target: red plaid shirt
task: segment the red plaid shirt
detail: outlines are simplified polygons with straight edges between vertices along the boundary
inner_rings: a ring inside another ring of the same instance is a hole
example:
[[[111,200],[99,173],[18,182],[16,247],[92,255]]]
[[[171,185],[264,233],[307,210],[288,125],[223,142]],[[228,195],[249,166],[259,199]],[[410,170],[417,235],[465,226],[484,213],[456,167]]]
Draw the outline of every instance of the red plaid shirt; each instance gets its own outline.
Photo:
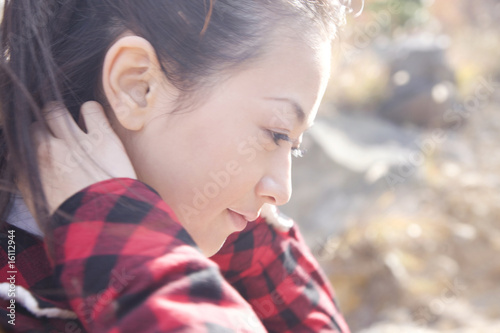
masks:
[[[0,322],[6,332],[117,332],[350,332],[333,299],[333,291],[318,264],[307,247],[296,225],[286,232],[277,231],[263,219],[248,224],[246,229],[229,237],[220,251],[209,259],[204,256],[186,231],[176,220],[172,211],[161,199],[156,192],[141,182],[130,179],[114,179],[92,185],[71,197],[60,208],[64,214],[54,217],[46,232],[44,240],[8,224],[1,229],[0,283],[5,282],[8,275],[7,238],[9,230],[15,230],[16,262],[15,284],[28,290],[37,302],[35,311],[20,304],[22,289],[18,288],[14,326],[8,323],[8,300],[0,299]]]

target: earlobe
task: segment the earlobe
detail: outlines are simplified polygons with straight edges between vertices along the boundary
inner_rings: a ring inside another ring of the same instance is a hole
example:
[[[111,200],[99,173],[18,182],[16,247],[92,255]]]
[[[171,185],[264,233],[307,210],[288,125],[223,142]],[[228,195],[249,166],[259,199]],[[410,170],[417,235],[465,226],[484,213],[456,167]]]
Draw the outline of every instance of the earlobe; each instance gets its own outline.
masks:
[[[158,72],[160,67],[154,49],[150,43],[142,37],[134,36],[125,36],[116,41],[107,52],[104,62],[102,80],[103,88],[105,95],[114,115],[121,126],[130,131],[138,131],[142,129],[150,116],[149,113],[152,109],[149,104],[152,102],[150,92],[157,79]]]

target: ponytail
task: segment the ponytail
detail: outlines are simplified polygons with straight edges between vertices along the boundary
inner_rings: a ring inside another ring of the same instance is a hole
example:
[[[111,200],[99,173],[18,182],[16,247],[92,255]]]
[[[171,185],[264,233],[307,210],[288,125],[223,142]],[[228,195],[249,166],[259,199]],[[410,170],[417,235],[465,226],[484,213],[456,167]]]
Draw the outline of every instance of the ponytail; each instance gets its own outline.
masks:
[[[41,222],[48,218],[46,199],[40,179],[36,149],[31,137],[30,126],[37,120],[44,129],[48,130],[42,111],[43,107],[52,101],[58,101],[67,105],[68,96],[74,94],[70,89],[64,88],[68,80],[56,58],[56,51],[66,39],[65,35],[73,25],[74,15],[78,8],[77,4],[86,1],[68,0],[63,1],[51,0],[5,0],[1,25],[0,92],[0,209],[1,223],[5,222],[9,212],[12,195],[18,193],[18,186],[22,184],[30,195],[36,219]],[[73,117],[77,119],[76,103],[72,103]]]
[[[41,219],[47,216],[45,196],[41,185],[37,163],[36,151],[30,136],[30,126],[35,120],[45,124],[41,110],[44,104],[52,100],[62,100],[60,90],[57,79],[56,68],[51,52],[51,39],[47,28],[55,17],[57,8],[56,3],[48,5],[46,1],[36,1],[32,0],[22,1],[5,0],[1,29],[0,98],[1,131],[0,138],[0,182],[3,190],[0,194],[0,214],[5,222],[9,209],[10,196],[16,191],[16,184],[20,181],[26,185],[33,198],[37,198],[33,202],[37,217]]]

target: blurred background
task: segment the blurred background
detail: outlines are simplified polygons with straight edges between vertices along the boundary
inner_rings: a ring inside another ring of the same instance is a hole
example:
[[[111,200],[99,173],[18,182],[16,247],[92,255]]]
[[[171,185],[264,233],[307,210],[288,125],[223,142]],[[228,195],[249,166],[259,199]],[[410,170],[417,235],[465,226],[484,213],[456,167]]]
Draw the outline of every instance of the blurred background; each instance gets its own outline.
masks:
[[[291,202],[281,210],[298,222],[306,240],[334,286],[342,310],[353,332],[371,333],[380,332],[500,332],[500,123],[500,0],[366,0],[364,10],[358,18],[352,13],[334,49],[335,57],[330,84],[315,125],[303,142],[308,151],[304,158],[294,160],[294,192]],[[362,3],[353,0],[354,12]]]

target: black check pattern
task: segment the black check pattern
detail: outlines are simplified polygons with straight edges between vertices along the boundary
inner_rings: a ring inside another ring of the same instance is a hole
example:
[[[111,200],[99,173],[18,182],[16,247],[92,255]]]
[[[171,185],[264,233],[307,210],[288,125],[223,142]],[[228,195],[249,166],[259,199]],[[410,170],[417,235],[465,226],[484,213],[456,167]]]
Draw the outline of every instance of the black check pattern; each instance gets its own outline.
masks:
[[[209,259],[203,256],[185,229],[172,218],[172,212],[153,189],[142,183],[129,179],[115,179],[93,185],[70,198],[60,207],[62,214],[54,217],[44,240],[7,224],[0,231],[0,237],[6,236],[8,230],[16,229],[16,235],[21,251],[17,254],[18,284],[29,290],[36,298],[41,308],[58,308],[73,311],[78,315],[77,319],[58,319],[35,316],[21,306],[17,310],[16,330],[6,323],[6,301],[0,299],[0,323],[6,332],[154,332],[336,332],[349,333],[348,329],[335,304],[331,288],[296,227],[285,233],[276,231],[262,219],[250,224],[244,231],[231,235],[219,253]],[[0,257],[0,272],[5,273],[7,268],[6,250],[2,243]]]

